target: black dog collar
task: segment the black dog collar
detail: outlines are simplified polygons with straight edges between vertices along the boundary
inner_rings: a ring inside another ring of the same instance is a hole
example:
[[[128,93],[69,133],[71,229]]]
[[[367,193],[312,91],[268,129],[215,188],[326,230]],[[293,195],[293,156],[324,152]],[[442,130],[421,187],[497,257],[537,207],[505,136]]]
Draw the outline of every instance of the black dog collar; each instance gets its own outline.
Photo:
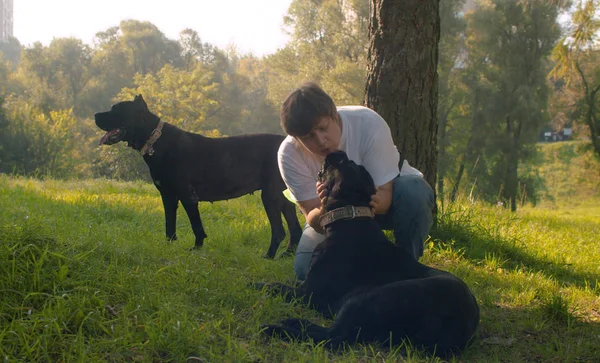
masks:
[[[352,219],[356,217],[368,217],[373,218],[373,212],[371,208],[366,206],[356,207],[351,205],[335,209],[321,216],[319,220],[320,226],[324,227],[333,222],[338,220],[345,219]]]
[[[143,156],[147,154],[151,157],[154,153],[153,144],[159,139],[162,134],[162,129],[164,124],[164,120],[160,120],[156,128],[152,132],[151,136],[150,137],[140,151],[140,154]]]

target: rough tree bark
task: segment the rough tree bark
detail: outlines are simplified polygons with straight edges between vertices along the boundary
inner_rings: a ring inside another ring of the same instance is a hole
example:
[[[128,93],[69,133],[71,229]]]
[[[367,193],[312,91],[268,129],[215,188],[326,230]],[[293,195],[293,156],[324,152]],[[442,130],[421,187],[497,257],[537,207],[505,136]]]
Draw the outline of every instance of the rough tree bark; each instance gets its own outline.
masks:
[[[439,0],[371,0],[370,38],[368,75],[365,93],[365,105],[375,110],[386,120],[390,127],[394,141],[406,160],[421,171],[431,186],[435,188],[437,161],[436,144],[437,122],[436,118],[437,106],[437,82],[438,45],[440,33]]]

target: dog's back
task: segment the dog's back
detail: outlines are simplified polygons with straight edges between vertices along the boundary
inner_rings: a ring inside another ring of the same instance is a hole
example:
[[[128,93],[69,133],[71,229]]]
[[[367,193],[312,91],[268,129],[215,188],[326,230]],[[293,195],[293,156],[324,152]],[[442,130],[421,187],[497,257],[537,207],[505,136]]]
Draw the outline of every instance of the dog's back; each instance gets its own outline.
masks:
[[[330,329],[328,338],[337,343],[358,341],[367,342],[375,341],[386,342],[392,339],[391,344],[399,344],[402,339],[409,338],[413,346],[423,348],[433,354],[443,356],[463,350],[474,335],[479,321],[479,308],[469,289],[461,280],[450,274],[439,274],[431,277],[397,281],[357,292],[348,296],[338,312],[334,324]]]
[[[170,168],[172,164],[177,166],[181,169],[175,172],[182,176],[176,179],[180,181],[189,181],[200,201],[217,201],[235,198],[259,190],[267,190],[280,193],[286,188],[280,174],[277,163],[277,151],[285,136],[275,134],[256,134],[213,138],[181,130],[169,124],[162,133],[178,134],[170,146],[171,158],[165,159],[160,168]],[[177,164],[172,160],[178,160]]]
[[[467,285],[460,279],[451,273],[430,267],[415,261],[407,252],[391,243],[385,236],[375,221],[366,219],[340,222],[316,249],[311,268],[305,282],[304,293],[311,296],[312,305],[326,315],[336,316],[334,324],[329,330],[328,337],[334,343],[361,341],[387,341],[393,336],[397,339],[408,337],[415,346],[420,346],[438,355],[445,355],[462,350],[473,336],[479,321],[479,307]]]

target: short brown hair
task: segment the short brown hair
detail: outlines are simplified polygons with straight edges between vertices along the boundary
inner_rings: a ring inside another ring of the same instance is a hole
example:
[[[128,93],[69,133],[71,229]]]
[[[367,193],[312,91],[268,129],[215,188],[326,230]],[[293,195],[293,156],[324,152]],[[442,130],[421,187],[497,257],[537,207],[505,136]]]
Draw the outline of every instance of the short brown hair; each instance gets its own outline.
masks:
[[[280,118],[281,126],[286,134],[296,137],[304,136],[310,133],[317,121],[323,117],[328,116],[337,122],[338,118],[337,110],[332,98],[319,87],[319,85],[313,82],[304,82],[302,85],[289,94],[283,103],[281,109]]]

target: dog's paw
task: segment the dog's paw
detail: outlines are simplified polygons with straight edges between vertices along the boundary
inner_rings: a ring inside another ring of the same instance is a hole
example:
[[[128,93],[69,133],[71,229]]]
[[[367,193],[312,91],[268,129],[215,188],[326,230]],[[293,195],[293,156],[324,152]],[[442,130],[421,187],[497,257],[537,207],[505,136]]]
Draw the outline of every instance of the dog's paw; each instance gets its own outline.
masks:
[[[268,283],[260,282],[249,282],[247,286],[254,289],[259,290],[263,290],[267,284]]]
[[[265,324],[260,326],[262,333],[269,337],[276,337],[282,340],[286,341],[290,341],[294,339],[294,334],[289,332],[286,328],[278,325],[270,324]]]
[[[306,319],[293,318],[289,318],[281,321],[280,320],[280,324],[282,327],[289,328],[297,330],[306,330],[317,325],[310,321]]]

